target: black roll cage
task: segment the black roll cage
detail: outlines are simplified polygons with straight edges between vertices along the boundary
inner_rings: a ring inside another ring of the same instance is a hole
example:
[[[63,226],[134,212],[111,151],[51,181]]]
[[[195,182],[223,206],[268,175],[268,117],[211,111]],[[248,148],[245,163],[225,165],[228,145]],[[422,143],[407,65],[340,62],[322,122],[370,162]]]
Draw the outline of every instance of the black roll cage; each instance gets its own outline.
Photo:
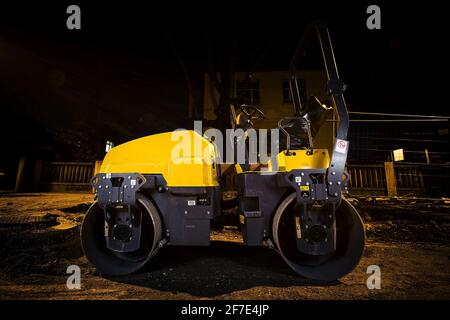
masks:
[[[291,95],[294,107],[294,112],[295,116],[302,116],[304,109],[300,97],[300,92],[298,87],[296,74],[297,68],[301,61],[304,53],[314,35],[318,39],[327,76],[327,85],[326,90],[327,94],[333,97],[338,115],[339,119],[339,124],[337,128],[336,138],[346,140],[348,132],[349,122],[348,112],[343,94],[346,88],[346,86],[339,77],[338,71],[331,41],[328,29],[325,23],[320,21],[309,24],[294,54],[289,67],[289,83]]]

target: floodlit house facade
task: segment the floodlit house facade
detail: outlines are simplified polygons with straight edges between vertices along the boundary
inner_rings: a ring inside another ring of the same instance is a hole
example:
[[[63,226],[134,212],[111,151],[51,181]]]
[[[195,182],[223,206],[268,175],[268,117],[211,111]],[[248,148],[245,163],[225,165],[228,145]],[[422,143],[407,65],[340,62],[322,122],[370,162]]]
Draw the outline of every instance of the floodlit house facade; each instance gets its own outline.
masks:
[[[264,112],[265,116],[264,120],[253,121],[256,128],[277,128],[278,121],[282,118],[294,115],[294,109],[290,92],[288,77],[288,71],[266,71],[253,74],[249,81],[245,82],[246,72],[236,72],[234,85],[235,89],[235,97],[241,97],[246,103],[255,104]],[[301,97],[302,103],[306,103],[310,96],[316,96],[320,99],[324,99],[327,80],[325,71],[310,70],[308,71],[302,71],[297,73],[297,81]],[[212,98],[213,93],[216,97],[216,101],[219,97],[217,90],[211,88],[211,82],[207,73],[205,75],[204,87],[203,116],[203,120],[216,120],[216,115],[214,109],[214,104]],[[319,132],[315,140],[315,147],[319,147],[329,148],[335,135],[329,130],[334,130],[334,122],[330,121],[325,124]],[[330,119],[333,119],[333,113],[330,113]]]

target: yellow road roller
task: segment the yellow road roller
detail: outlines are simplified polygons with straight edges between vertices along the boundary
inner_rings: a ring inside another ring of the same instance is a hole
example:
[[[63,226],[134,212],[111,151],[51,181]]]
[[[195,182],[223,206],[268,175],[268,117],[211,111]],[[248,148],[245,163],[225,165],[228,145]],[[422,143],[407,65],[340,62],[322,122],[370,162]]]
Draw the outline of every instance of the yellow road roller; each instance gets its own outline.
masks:
[[[296,51],[290,65],[288,77],[294,109],[291,115],[278,120],[280,152],[270,155],[270,160],[264,165],[252,165],[247,161],[234,164],[234,189],[236,196],[235,220],[242,233],[245,246],[266,246],[276,251],[295,272],[304,277],[317,280],[332,281],[346,275],[356,267],[363,253],[365,241],[364,227],[358,212],[344,196],[349,179],[345,167],[349,144],[347,137],[349,119],[343,94],[346,87],[339,77],[328,30],[324,23],[316,22],[309,26]],[[118,276],[133,273],[140,269],[164,246],[209,246],[212,225],[223,218],[223,192],[231,186],[225,186],[221,172],[220,153],[214,140],[193,130],[179,130],[140,138],[112,148],[104,158],[100,172],[91,180],[96,193],[96,201],[87,212],[81,228],[81,242],[85,255],[101,274]],[[302,101],[297,79],[297,68],[304,56],[304,52],[313,38],[317,40],[322,55],[326,78],[325,97],[310,96],[308,101]],[[265,118],[259,106],[243,104],[238,107],[230,106],[232,126],[244,131],[244,142],[255,121]],[[316,143],[321,130],[329,135],[330,147],[324,147]],[[257,152],[246,145],[246,156]],[[182,144],[173,136],[184,138]],[[332,126],[332,130],[322,130],[325,126]]]

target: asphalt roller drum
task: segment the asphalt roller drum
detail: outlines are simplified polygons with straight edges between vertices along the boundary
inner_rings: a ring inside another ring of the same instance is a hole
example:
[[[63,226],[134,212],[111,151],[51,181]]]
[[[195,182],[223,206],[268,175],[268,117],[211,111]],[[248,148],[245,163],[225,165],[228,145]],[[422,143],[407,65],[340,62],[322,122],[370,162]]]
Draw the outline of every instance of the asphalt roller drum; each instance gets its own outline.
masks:
[[[96,268],[100,274],[115,276],[126,275],[137,271],[143,267],[153,256],[161,239],[162,233],[162,223],[157,210],[150,200],[142,195],[136,193],[136,202],[137,206],[142,212],[142,221],[140,245],[138,250],[131,252],[116,252],[109,249],[106,244],[106,239],[104,235],[104,215],[103,210],[96,201],[88,210],[84,218],[81,228],[81,240],[82,248],[87,258]],[[126,230],[116,230],[122,237],[126,237]]]
[[[293,216],[293,210],[296,199],[296,194],[294,193],[284,199],[277,209],[273,219],[272,230],[273,240],[278,251],[287,264],[298,274],[306,278],[324,281],[331,281],[336,280],[349,273],[357,266],[363,254],[365,242],[365,232],[363,222],[356,209],[343,197],[341,203],[336,211],[336,251],[332,253],[325,255],[316,256],[299,253],[296,247],[295,240],[295,229]]]

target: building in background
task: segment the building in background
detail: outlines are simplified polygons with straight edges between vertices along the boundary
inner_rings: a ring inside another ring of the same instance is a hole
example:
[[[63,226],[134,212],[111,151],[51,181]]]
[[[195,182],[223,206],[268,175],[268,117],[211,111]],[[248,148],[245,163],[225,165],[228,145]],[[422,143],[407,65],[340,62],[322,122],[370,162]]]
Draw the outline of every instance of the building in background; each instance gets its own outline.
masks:
[[[254,124],[262,128],[276,128],[278,120],[282,117],[293,115],[293,105],[289,91],[288,74],[286,71],[268,71],[264,72],[258,72],[252,75],[249,81],[245,81],[246,76],[246,72],[235,72],[235,96],[244,98],[246,103],[253,104],[257,104],[265,114],[266,119]],[[298,73],[297,79],[301,94],[302,102],[306,100],[309,96],[314,95],[320,97],[325,95],[326,75],[324,71],[304,71]],[[213,93],[218,97],[217,91],[211,89],[211,85],[208,74],[205,74],[203,116],[204,120],[214,120],[216,116],[213,103],[211,97]]]
[[[235,96],[246,103],[251,104],[256,104],[265,114],[265,120],[254,121],[254,124],[257,129],[264,128],[269,129],[278,127],[278,122],[282,117],[294,116],[294,109],[290,93],[288,74],[286,71],[267,71],[254,73],[248,81],[245,80],[247,75],[245,72],[235,72]],[[297,83],[299,87],[302,103],[306,103],[311,96],[315,96],[322,100],[326,97],[326,73],[322,70],[306,70],[297,73]],[[207,73],[206,75],[205,74],[204,86],[203,119],[207,121],[215,120],[216,116],[212,99],[211,99],[213,93],[218,99],[218,94],[216,90],[211,88],[211,82]],[[335,123],[331,121],[321,127],[315,139],[314,144],[316,148],[331,148],[335,134]],[[334,114],[330,112],[329,119],[333,120]],[[284,140],[284,136],[280,136],[281,144]]]

